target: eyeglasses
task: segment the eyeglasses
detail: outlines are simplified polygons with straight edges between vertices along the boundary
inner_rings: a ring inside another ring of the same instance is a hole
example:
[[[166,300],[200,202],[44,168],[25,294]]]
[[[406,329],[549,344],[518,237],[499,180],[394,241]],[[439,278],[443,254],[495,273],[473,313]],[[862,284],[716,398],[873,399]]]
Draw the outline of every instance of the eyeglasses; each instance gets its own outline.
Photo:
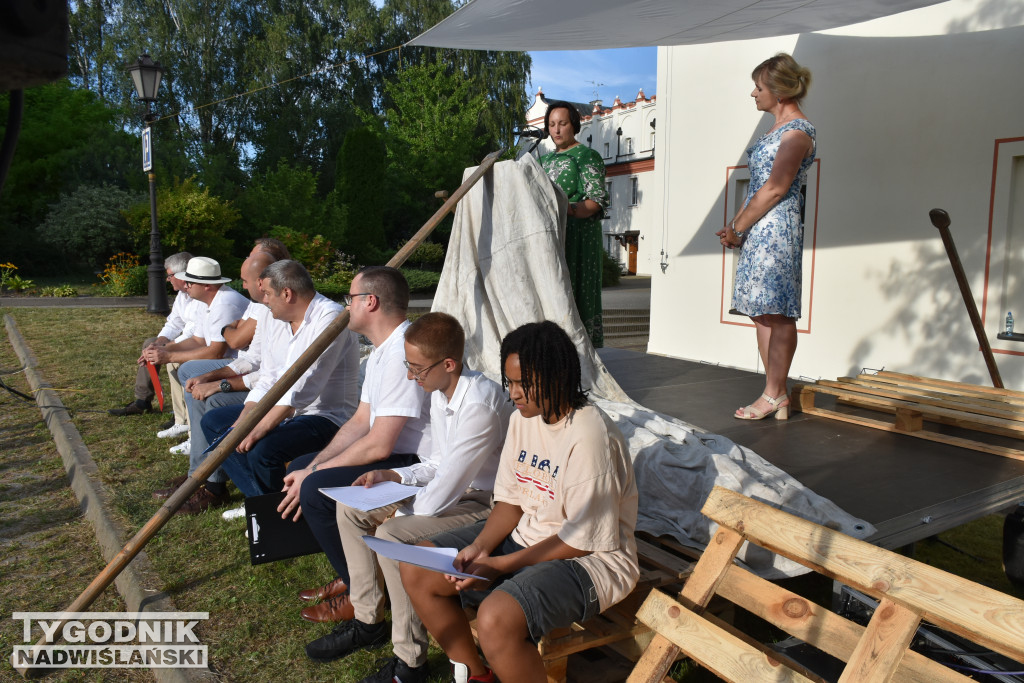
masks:
[[[350,293],[342,295],[342,301],[346,307],[351,307],[354,297],[367,296],[376,296],[371,293]]]
[[[446,359],[442,359],[424,368],[417,370],[406,360],[403,362],[408,371],[412,376],[412,377],[418,381],[423,381],[423,377],[434,367],[442,363]]]

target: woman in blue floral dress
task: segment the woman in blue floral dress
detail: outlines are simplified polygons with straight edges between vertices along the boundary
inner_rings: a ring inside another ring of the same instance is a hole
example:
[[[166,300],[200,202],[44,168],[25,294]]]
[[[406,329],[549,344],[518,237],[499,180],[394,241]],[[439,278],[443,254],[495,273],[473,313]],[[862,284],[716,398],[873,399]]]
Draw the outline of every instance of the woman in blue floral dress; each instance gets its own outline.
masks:
[[[545,115],[545,129],[556,147],[555,151],[540,158],[540,163],[551,180],[565,192],[569,200],[566,235],[565,256],[575,301],[581,320],[595,348],[603,347],[603,326],[601,292],[603,260],[603,248],[601,242],[601,217],[608,204],[603,160],[598,152],[577,142],[575,136],[580,132],[581,122],[579,112],[568,102],[557,101],[550,104]]]
[[[776,123],[748,150],[750,181],[746,202],[730,223],[716,234],[725,248],[741,248],[731,307],[751,318],[755,325],[759,352],[765,368],[766,384],[763,394],[751,405],[737,409],[735,417],[741,419],[762,419],[773,413],[778,420],[788,418],[787,377],[797,345],[796,321],[801,315],[801,269],[803,242],[802,208],[804,199],[801,190],[816,153],[815,129],[800,110],[800,103],[806,94],[810,81],[810,72],[787,54],[781,53],[759,65],[752,73],[755,87],[751,94],[758,110],[773,114]]]

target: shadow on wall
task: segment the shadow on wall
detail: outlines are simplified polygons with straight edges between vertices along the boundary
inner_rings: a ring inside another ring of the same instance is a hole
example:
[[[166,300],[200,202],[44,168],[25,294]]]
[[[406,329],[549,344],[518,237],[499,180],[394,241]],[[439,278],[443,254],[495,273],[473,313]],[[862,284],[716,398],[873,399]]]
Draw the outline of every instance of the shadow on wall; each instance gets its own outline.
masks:
[[[880,348],[892,348],[894,342],[916,349],[906,366],[885,366],[886,370],[933,377],[949,377],[967,383],[991,387],[992,382],[946,252],[941,243],[929,242],[913,247],[907,258],[891,261],[887,270],[880,269],[864,273],[868,287],[877,287],[890,301],[899,303],[895,313],[872,329],[863,331],[863,339],[852,351],[848,374],[855,375],[865,368],[882,369],[874,352],[876,342]],[[985,234],[963,224],[958,232],[955,222],[950,227],[962,262],[983,262],[986,245]],[[1005,314],[998,311],[999,302],[990,301],[986,322],[990,343],[994,341],[995,325]],[[980,272],[967,274],[978,310],[982,310],[983,279]],[[996,354],[996,364],[1007,357]]]
[[[979,5],[974,15],[950,21],[947,27],[947,33],[954,33],[995,29],[1004,26],[1010,26],[1024,24],[1024,4],[1016,0],[986,0]]]
[[[991,176],[976,173],[975,163],[991,164],[992,139],[1019,131],[1019,90],[1007,87],[1018,75],[1005,65],[1019,63],[1021,27],[938,36],[872,37],[803,34],[791,52],[796,60],[812,70],[812,85],[802,109],[817,129],[818,158],[822,160],[818,223],[818,248],[828,248],[938,237],[927,220],[927,211],[951,196],[956,198],[945,207],[954,215],[988,197]],[[734,189],[730,189],[726,208],[726,167],[747,165],[746,151],[773,123],[772,116],[763,114],[742,144],[727,135],[720,144],[729,144],[722,154],[705,154],[687,162],[722,181],[714,202],[674,256],[698,256],[722,253],[715,233],[734,212]],[[993,0],[958,25],[982,26],[994,23],[996,16],[1024,14],[1024,3]],[[749,72],[729,75],[727,107],[751,108]],[[950,65],[973,65],[970,78],[955,78],[956,95],[950,95]],[[811,210],[808,206],[805,246],[810,246]],[[848,229],[848,215],[856,210],[858,229]],[[982,230],[979,222],[971,229]]]

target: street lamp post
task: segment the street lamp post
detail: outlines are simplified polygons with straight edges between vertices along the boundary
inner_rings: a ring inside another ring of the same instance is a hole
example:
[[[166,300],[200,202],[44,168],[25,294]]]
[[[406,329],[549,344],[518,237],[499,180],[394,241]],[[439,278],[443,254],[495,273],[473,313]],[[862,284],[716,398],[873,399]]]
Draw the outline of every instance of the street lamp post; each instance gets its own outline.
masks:
[[[164,71],[163,67],[157,62],[153,61],[148,54],[142,54],[134,64],[129,65],[127,69],[131,75],[139,99],[146,103],[144,140],[149,143],[148,149],[144,149],[144,170],[148,172],[151,216],[150,251],[150,263],[148,267],[148,300],[147,311],[156,314],[165,314],[169,310],[159,228],[157,221],[157,210],[155,174],[152,169],[151,132],[149,126],[156,118],[152,111],[152,104],[155,100]]]

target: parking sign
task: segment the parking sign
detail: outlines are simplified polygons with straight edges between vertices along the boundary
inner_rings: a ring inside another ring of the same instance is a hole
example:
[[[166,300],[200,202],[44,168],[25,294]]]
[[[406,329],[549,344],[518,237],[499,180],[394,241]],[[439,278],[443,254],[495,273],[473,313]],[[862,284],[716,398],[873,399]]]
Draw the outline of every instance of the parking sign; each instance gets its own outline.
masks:
[[[148,173],[152,168],[152,158],[151,135],[151,131],[150,127],[146,127],[143,131],[142,137],[143,153],[142,162],[143,160],[143,171]]]

